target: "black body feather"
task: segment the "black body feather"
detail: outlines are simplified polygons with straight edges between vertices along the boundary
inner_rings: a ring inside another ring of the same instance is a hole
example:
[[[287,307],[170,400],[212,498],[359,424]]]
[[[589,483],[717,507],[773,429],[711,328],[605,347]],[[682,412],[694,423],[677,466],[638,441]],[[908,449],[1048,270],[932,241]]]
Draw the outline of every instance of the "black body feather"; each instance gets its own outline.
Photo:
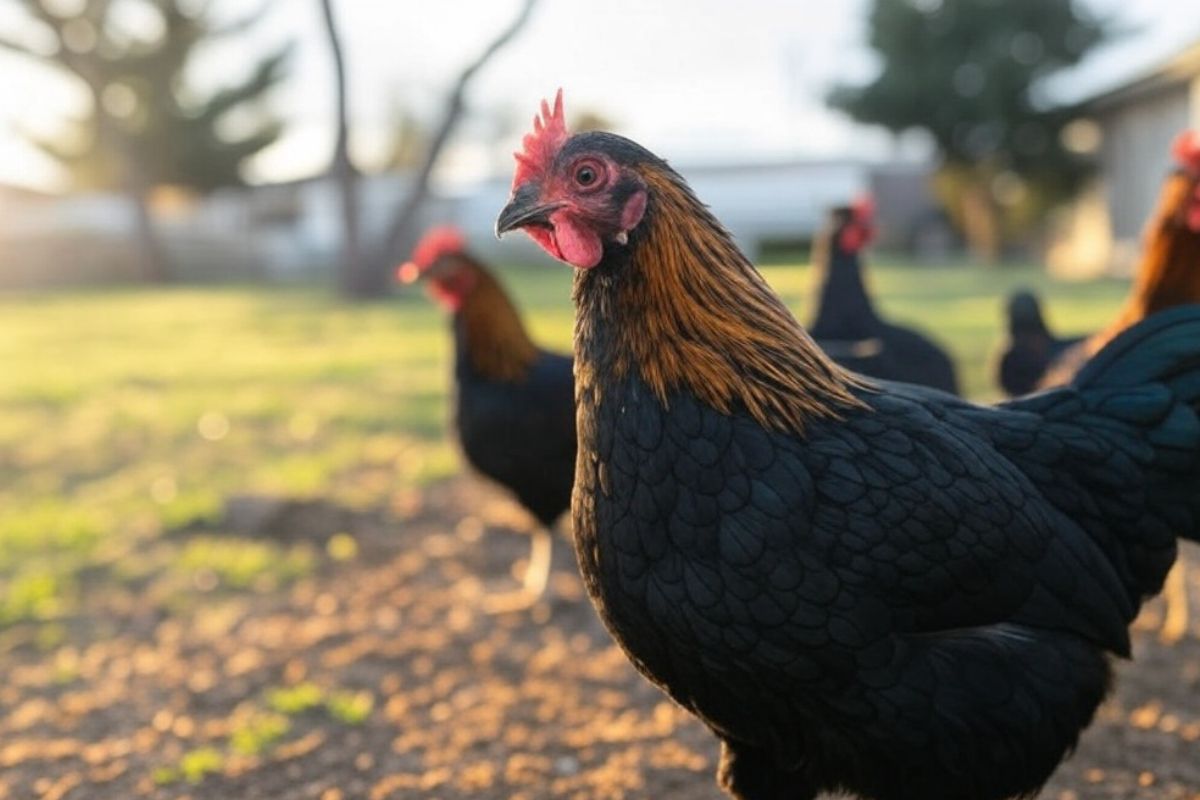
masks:
[[[498,379],[484,376],[474,367],[467,348],[461,319],[454,319],[456,354],[456,396],[455,425],[464,454],[477,471],[510,490],[519,502],[545,526],[550,528],[570,506],[576,449],[572,362],[569,357],[540,350],[524,378]]]

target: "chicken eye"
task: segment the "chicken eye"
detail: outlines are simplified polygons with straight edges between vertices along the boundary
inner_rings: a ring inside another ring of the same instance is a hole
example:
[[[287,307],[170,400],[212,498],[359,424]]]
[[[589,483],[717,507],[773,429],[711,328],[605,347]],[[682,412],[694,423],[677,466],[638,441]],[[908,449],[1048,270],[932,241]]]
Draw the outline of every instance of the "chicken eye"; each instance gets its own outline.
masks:
[[[581,187],[587,188],[596,184],[600,176],[600,171],[598,166],[590,162],[586,162],[576,167],[574,175],[574,181]]]

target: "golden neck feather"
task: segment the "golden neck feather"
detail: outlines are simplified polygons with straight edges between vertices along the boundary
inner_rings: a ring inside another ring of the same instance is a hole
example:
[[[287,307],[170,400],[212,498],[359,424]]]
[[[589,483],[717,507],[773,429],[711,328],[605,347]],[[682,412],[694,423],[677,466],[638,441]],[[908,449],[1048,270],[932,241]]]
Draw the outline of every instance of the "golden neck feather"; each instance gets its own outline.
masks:
[[[1126,329],[1152,314],[1170,307],[1200,302],[1200,232],[1192,231],[1182,222],[1186,207],[1196,189],[1197,181],[1181,173],[1168,178],[1157,209],[1148,229],[1144,251],[1135,275],[1134,285],[1127,300],[1113,323],[1088,341],[1088,350],[1093,354]]]
[[[524,379],[537,357],[537,348],[529,336],[512,301],[490,272],[473,262],[468,262],[474,284],[465,297],[457,313],[457,320],[466,356],[474,370],[483,377],[495,380],[514,381]]]
[[[628,258],[577,274],[575,296],[579,311],[576,336],[577,382],[585,393],[605,369],[618,378],[634,369],[665,405],[673,391],[689,391],[715,409],[727,414],[740,405],[764,427],[800,433],[810,419],[838,416],[844,410],[863,405],[852,391],[867,384],[841,369],[823,353],[737,247],[722,226],[694,196],[679,176],[650,164],[639,169],[651,197],[646,217],[632,238]]]

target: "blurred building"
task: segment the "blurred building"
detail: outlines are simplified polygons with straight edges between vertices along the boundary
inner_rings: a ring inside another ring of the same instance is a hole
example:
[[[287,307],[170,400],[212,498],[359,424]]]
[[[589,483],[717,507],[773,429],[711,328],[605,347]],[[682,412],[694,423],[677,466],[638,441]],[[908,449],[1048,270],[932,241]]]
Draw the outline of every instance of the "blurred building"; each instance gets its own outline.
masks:
[[[928,188],[930,168],[923,164],[878,164],[849,160],[816,160],[769,163],[709,163],[679,169],[753,259],[769,247],[805,248],[825,221],[828,210],[869,191],[877,197],[879,244],[897,249],[935,250],[949,229]],[[335,181],[324,177],[217,192],[204,198],[168,188],[157,192],[153,203],[159,236],[167,249],[175,279],[188,282],[243,280],[319,280],[332,278],[341,236],[340,196]],[[137,281],[133,206],[122,194],[12,196],[6,208],[4,192],[0,194],[0,288],[35,287]],[[420,226],[449,222],[462,227],[473,249],[482,257],[504,264],[546,258],[525,236],[510,236],[498,241],[493,234],[494,218],[507,199],[511,180],[507,176],[435,188],[421,212]],[[360,183],[363,237],[368,244],[379,241],[412,183],[405,173],[365,177]]]
[[[675,166],[699,196],[736,238],[741,248],[755,260],[768,248],[806,248],[823,224],[830,208],[848,204],[867,191],[875,195],[878,202],[879,244],[892,249],[921,248],[949,229],[929,189],[930,166],[923,164],[877,164],[852,160],[812,160],[800,161],[744,163],[715,163]],[[471,244],[482,256],[499,261],[512,261],[543,257],[525,237],[509,237],[497,242],[492,234],[495,215],[506,201],[512,184],[507,176],[468,189],[447,206],[454,221],[464,229]]]
[[[1119,272],[1130,270],[1137,256],[1141,232],[1156,203],[1163,177],[1171,167],[1170,148],[1175,137],[1187,127],[1200,128],[1200,42],[1148,73],[1138,75],[1087,100],[1084,106],[1099,128],[1099,182],[1091,192],[1085,194],[1072,213],[1069,240],[1052,260],[1085,272],[1106,269]]]

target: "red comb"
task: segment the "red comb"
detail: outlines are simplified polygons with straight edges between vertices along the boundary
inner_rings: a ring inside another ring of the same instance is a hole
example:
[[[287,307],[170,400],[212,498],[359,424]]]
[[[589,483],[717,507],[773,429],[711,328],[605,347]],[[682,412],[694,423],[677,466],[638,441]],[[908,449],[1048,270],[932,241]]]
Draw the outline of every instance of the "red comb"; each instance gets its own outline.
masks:
[[[839,238],[842,249],[850,253],[856,253],[869,243],[874,234],[874,223],[875,205],[873,197],[869,194],[862,194],[850,205],[851,215],[851,220],[842,230]]]
[[[1178,135],[1172,146],[1172,155],[1179,166],[1196,175],[1200,175],[1200,131],[1188,130]]]
[[[545,170],[562,144],[568,137],[563,110],[562,92],[561,87],[556,93],[553,110],[546,100],[542,100],[540,113],[533,118],[533,130],[524,136],[522,142],[522,151],[514,153],[518,165],[514,175],[513,188],[523,183],[532,176]]]
[[[442,256],[462,252],[465,248],[465,240],[460,230],[452,225],[443,225],[431,229],[424,235],[415,248],[410,261],[423,270],[427,269]]]
[[[1179,167],[1185,171],[1194,179],[1200,179],[1200,131],[1188,130],[1181,133],[1175,140],[1172,147],[1172,155]],[[1195,184],[1188,190],[1192,193],[1188,199],[1184,214],[1185,223],[1190,230],[1200,233],[1200,185]]]
[[[872,195],[864,193],[857,198],[853,203],[851,208],[854,219],[862,225],[873,228],[876,204]]]

